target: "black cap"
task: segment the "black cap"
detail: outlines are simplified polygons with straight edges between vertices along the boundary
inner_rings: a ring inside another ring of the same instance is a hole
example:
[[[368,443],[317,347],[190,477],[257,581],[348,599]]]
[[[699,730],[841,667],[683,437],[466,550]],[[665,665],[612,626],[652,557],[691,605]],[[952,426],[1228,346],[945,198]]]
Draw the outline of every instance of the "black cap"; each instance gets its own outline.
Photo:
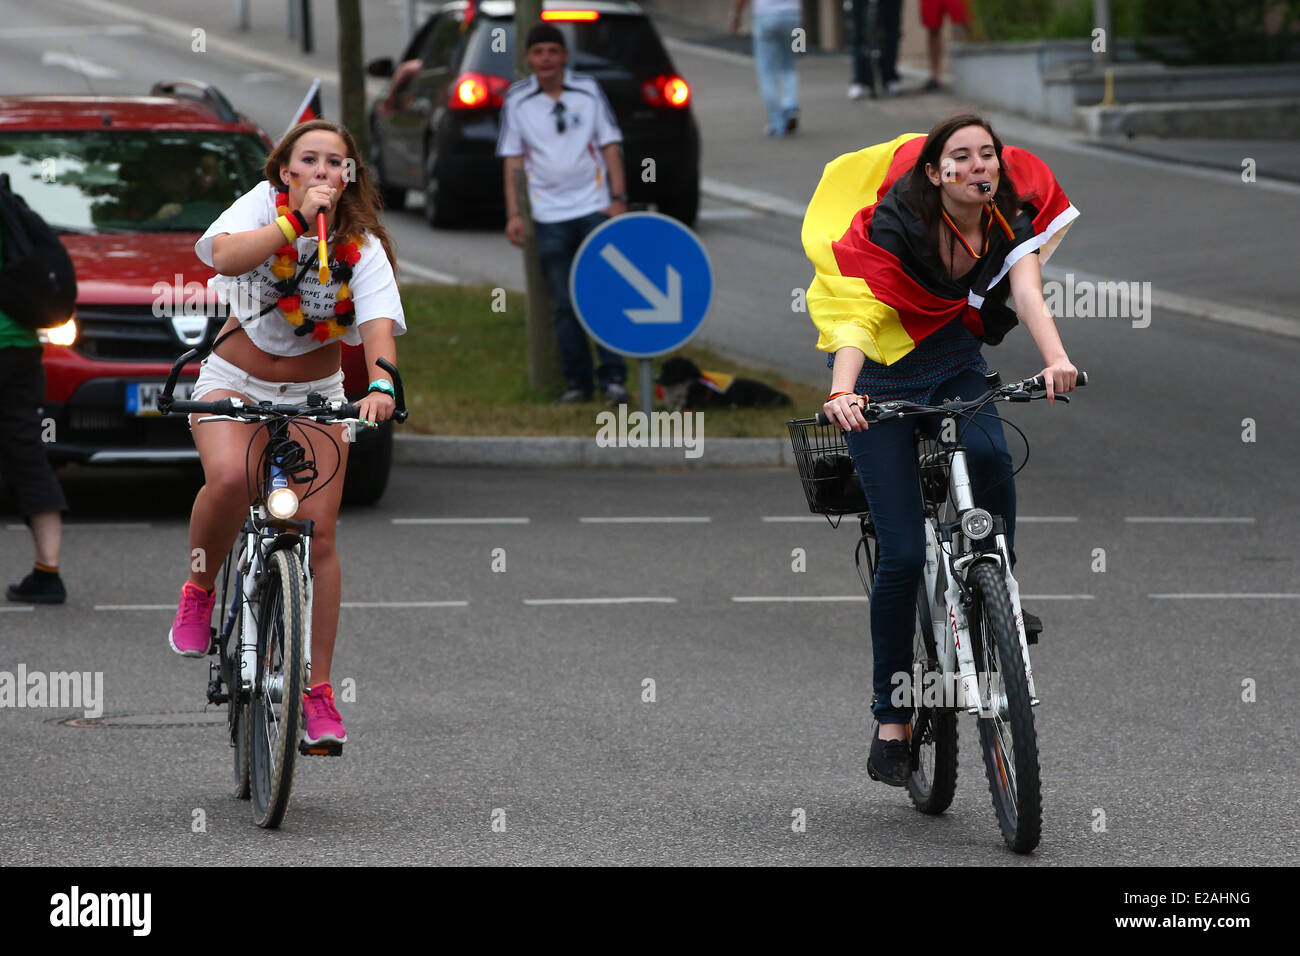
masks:
[[[560,30],[549,23],[539,23],[530,29],[526,38],[526,50],[539,43],[555,43],[566,49],[564,37]]]

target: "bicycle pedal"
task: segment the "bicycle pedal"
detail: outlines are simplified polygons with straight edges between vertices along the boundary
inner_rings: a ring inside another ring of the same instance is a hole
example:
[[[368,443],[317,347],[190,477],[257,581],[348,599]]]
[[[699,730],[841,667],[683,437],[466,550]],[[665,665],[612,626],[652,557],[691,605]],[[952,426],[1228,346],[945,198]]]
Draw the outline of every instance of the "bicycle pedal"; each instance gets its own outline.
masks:
[[[343,744],[335,741],[325,741],[314,744],[309,744],[305,741],[299,741],[299,753],[305,756],[340,756],[343,749]]]

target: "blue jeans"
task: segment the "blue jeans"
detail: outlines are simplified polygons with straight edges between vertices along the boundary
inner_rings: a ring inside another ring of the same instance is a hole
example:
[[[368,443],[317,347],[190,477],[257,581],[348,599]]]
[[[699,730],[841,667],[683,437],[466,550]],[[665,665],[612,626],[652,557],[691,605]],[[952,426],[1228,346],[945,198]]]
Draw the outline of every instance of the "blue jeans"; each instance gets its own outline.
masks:
[[[924,518],[913,440],[914,427],[934,438],[940,423],[937,417],[901,420],[874,425],[864,431],[846,433],[849,450],[861,480],[876,529],[879,552],[870,605],[870,620],[873,654],[874,716],[882,723],[910,722],[911,707],[895,708],[889,700],[897,685],[890,678],[898,672],[911,673],[914,634],[917,618],[917,593],[924,566],[925,551]],[[1004,519],[1013,562],[1016,500],[1011,457],[995,407],[989,404],[975,421],[961,421],[957,433],[965,447],[975,503]],[[968,369],[945,382],[935,390],[935,402],[950,398],[974,399],[988,390],[982,375]]]
[[[881,82],[887,84],[900,79],[897,69],[897,56],[900,38],[901,0],[880,0],[877,4],[877,22],[874,27],[880,32],[875,41],[880,52]],[[869,58],[870,53],[866,45],[868,0],[851,0],[851,19],[850,42],[854,83],[868,87],[871,81]]]
[[[597,212],[580,218],[558,222],[535,224],[540,263],[555,312],[555,326],[564,375],[569,388],[591,393],[593,375],[591,349],[586,333],[573,311],[570,295],[570,274],[574,257],[586,236],[609,217]],[[596,371],[599,387],[603,392],[610,384],[626,382],[627,368],[624,358],[597,343],[596,348],[601,363]]]
[[[784,135],[788,119],[799,114],[798,85],[792,32],[800,26],[800,16],[783,14],[771,16],[755,16],[753,23],[753,52],[759,86],[768,117],[767,128],[770,135]]]

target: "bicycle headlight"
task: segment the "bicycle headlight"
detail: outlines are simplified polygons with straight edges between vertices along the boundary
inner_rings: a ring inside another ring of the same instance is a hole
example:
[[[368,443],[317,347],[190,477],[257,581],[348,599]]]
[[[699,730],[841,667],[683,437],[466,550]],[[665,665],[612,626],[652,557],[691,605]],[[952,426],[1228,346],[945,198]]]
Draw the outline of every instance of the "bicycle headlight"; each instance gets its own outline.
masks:
[[[982,540],[990,534],[993,528],[992,517],[988,511],[980,508],[975,508],[968,511],[962,516],[961,523],[962,532],[970,540],[975,541]]]
[[[275,489],[268,495],[266,505],[271,515],[279,519],[287,519],[293,517],[299,506],[298,496],[289,487]]]

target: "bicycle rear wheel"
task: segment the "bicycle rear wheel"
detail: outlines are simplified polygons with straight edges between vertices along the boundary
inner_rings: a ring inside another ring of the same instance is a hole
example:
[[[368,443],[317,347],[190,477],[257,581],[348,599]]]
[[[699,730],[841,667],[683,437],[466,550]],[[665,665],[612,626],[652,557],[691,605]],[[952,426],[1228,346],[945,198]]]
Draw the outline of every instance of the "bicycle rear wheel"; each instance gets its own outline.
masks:
[[[287,809],[302,722],[305,633],[307,609],[301,560],[295,552],[281,550],[270,553],[258,595],[257,634],[257,672],[249,703],[250,780],[254,819],[260,827],[278,828]]]
[[[1014,852],[1029,853],[1039,844],[1041,829],[1041,789],[1036,735],[1018,634],[1005,581],[998,566],[981,561],[971,568],[969,582],[975,592],[971,618],[972,647],[977,670],[986,686],[979,687],[990,712],[980,715],[979,730],[992,801],[1005,842]]]
[[[912,803],[921,812],[933,815],[941,814],[949,807],[954,797],[957,777],[957,727],[956,712],[951,709],[918,706],[923,699],[923,685],[913,687],[913,715],[910,734],[913,740],[920,739],[917,767],[907,781],[907,790]],[[924,580],[918,585],[917,614],[913,652],[914,662],[920,663],[922,676],[933,673],[943,675],[938,660]]]

